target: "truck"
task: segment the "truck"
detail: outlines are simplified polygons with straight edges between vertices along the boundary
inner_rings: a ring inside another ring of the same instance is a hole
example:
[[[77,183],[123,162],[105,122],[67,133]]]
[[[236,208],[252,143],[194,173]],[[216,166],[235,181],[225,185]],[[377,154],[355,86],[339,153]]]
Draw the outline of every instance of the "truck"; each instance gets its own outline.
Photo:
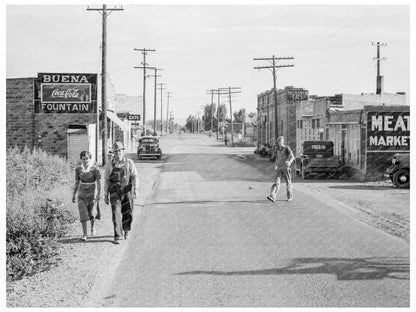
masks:
[[[331,141],[304,141],[302,145],[302,150],[299,152],[301,156],[296,158],[296,173],[305,179],[313,175],[318,176],[324,175],[338,178],[343,169],[341,157],[342,156],[334,155],[334,143]]]

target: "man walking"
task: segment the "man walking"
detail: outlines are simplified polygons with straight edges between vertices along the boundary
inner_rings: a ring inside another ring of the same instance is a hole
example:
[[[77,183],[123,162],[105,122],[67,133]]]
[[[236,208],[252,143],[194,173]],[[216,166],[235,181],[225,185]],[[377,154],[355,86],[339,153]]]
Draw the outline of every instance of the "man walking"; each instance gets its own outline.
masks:
[[[278,191],[279,191],[281,178],[283,178],[287,185],[287,201],[293,201],[293,191],[291,177],[291,171],[290,167],[294,159],[293,153],[289,146],[286,146],[284,142],[284,136],[277,137],[276,144],[277,142],[275,165],[275,176],[273,185],[272,185],[270,194],[267,197],[270,201],[275,202]]]
[[[138,191],[138,177],[137,170],[133,161],[124,157],[124,147],[122,142],[116,142],[113,146],[113,151],[114,155],[111,161],[107,163],[104,174],[105,182],[104,188],[105,196],[105,202],[107,205],[111,202],[112,213],[112,217],[114,228],[114,243],[119,244],[124,232],[124,238],[128,240],[132,222],[133,212],[133,199],[136,198]]]

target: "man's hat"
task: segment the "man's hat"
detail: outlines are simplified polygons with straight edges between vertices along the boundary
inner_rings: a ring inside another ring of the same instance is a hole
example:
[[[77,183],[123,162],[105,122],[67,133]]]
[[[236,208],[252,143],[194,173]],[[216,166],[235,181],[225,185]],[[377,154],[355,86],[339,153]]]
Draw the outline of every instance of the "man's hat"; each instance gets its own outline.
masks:
[[[123,143],[118,141],[119,142],[115,142],[113,145],[113,152],[115,152],[119,150],[124,150],[125,148],[123,144]]]
[[[284,137],[283,136],[279,136],[276,141],[277,142],[281,140],[284,140]]]

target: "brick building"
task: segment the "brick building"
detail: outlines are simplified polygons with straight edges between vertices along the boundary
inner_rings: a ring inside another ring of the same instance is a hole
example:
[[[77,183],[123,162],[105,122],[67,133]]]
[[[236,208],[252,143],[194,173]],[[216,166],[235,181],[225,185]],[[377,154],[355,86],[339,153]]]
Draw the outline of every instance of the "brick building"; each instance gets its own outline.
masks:
[[[283,89],[279,89],[276,94],[277,104],[275,105],[273,90],[269,90],[258,95],[258,128],[258,144],[259,146],[267,143],[274,146],[276,141],[275,130],[276,125],[275,118],[275,110],[277,105],[277,112],[278,117],[277,124],[278,136],[284,135],[286,142],[290,147],[295,148],[296,144],[296,104],[303,100],[308,100],[308,91],[302,88],[295,88],[291,86],[288,86]]]
[[[97,148],[102,146],[101,134],[97,134],[97,94],[96,75],[86,74],[39,74],[38,77],[6,79],[6,113],[7,117],[6,130],[6,148],[17,146],[22,148],[26,146],[30,148],[39,147],[49,153],[69,159],[78,159],[80,150],[89,150],[97,160],[101,162],[102,148]],[[108,141],[110,145],[113,140],[114,127],[120,128],[124,131],[129,131],[128,127],[114,114],[108,112]]]

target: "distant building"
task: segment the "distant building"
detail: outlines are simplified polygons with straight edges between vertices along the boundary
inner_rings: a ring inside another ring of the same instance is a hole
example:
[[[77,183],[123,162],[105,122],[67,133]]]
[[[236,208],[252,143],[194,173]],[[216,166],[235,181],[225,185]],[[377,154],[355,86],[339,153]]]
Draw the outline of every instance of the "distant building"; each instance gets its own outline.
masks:
[[[124,94],[116,93],[113,98],[114,112],[117,114],[118,118],[122,120],[130,126],[131,132],[129,133],[130,137],[124,139],[130,150],[134,149],[136,144],[137,139],[142,131],[143,127],[142,125],[143,103],[143,96],[131,96]],[[121,136],[120,129],[116,129],[113,135]],[[136,118],[131,118],[134,116]]]
[[[277,100],[277,105],[274,102],[273,90],[269,90],[258,95],[258,144],[259,146],[267,143],[273,146],[276,144],[275,128],[277,123],[278,136],[284,135],[286,142],[290,147],[295,148],[296,144],[296,104],[303,100],[308,100],[308,90],[301,88],[296,88],[292,86],[288,86],[283,89],[279,89],[276,94]],[[275,113],[276,105],[277,107],[278,119],[276,124],[275,120]]]
[[[323,96],[325,97],[312,96],[306,101],[298,102],[296,108],[296,151],[300,150],[303,142],[307,140],[331,140],[328,127],[329,115],[332,112],[341,111],[362,110],[367,105],[406,105],[406,98],[405,94],[391,94],[387,93],[377,94],[366,94],[364,93],[360,95],[346,94],[339,94],[332,96]],[[343,115],[347,124],[349,113]]]
[[[114,100],[113,104],[115,112],[120,112],[137,114],[142,115],[143,111],[143,97],[141,96],[131,96],[124,94],[116,93],[114,96]]]
[[[349,110],[334,112],[330,112],[327,124],[329,136],[329,139],[334,142],[334,153],[341,156],[344,166],[353,177],[359,180],[378,180],[383,178],[383,174],[387,166],[391,165],[390,160],[394,153],[401,152],[410,152],[410,106],[406,105],[379,105],[365,105],[360,109]]]

